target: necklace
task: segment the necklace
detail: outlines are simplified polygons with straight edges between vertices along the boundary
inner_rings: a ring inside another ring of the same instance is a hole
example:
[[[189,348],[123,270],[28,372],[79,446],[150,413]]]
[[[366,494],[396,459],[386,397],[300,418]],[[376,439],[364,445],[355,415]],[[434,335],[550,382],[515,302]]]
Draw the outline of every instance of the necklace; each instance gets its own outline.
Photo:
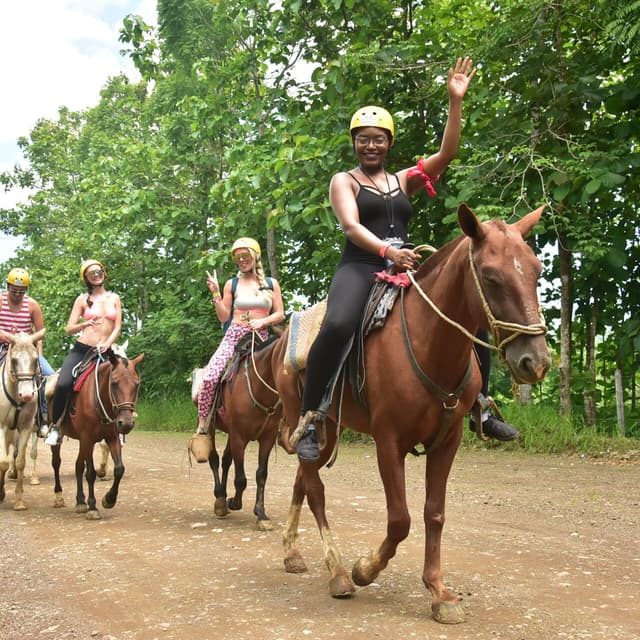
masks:
[[[390,186],[387,172],[383,168],[387,189],[386,193],[381,190],[368,172],[361,166],[359,166],[361,171],[369,180],[376,191],[382,196],[385,207],[389,229],[389,235],[392,236],[395,228],[394,221],[394,205],[393,198],[391,194]]]

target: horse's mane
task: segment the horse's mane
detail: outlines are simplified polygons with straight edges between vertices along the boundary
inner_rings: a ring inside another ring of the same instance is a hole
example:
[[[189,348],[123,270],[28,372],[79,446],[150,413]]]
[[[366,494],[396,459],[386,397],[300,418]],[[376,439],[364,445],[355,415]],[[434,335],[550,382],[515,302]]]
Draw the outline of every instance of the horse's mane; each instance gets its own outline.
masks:
[[[438,275],[439,271],[441,271],[451,255],[457,248],[466,236],[462,234],[450,241],[422,262],[416,273],[416,278],[420,278],[425,276],[428,274]]]

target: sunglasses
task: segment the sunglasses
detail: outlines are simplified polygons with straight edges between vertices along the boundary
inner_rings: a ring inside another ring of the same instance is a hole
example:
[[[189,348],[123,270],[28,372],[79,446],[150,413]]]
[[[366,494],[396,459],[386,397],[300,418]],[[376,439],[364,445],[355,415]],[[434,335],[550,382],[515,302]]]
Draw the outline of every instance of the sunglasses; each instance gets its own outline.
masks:
[[[90,277],[98,277],[104,275],[104,270],[102,269],[96,269],[87,272],[87,276]]]
[[[247,252],[242,252],[244,253],[238,253],[234,255],[234,258],[235,262],[243,261],[247,260],[251,260],[252,258],[251,254]]]
[[[21,296],[26,294],[26,290],[16,289],[9,287],[8,292],[9,290],[9,293],[14,295]]]

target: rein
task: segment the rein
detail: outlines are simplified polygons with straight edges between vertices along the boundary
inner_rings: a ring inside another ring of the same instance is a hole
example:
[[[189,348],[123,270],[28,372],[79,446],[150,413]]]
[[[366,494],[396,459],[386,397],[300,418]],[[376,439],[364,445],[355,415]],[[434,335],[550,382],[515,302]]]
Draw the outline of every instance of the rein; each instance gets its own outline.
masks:
[[[264,407],[254,396],[248,372],[248,357],[244,363],[244,371],[247,382],[247,387],[252,403],[269,416],[273,415],[281,404],[281,400],[277,390],[270,386],[262,377],[258,371],[255,361],[255,344],[256,332],[252,330],[250,358],[251,360],[253,370],[260,382],[270,391],[279,397],[273,407]]]

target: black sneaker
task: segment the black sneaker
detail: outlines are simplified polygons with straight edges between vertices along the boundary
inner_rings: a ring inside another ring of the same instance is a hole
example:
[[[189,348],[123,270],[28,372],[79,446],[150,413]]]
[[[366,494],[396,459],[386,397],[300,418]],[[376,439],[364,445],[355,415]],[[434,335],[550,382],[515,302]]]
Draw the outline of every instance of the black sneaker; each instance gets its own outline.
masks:
[[[296,452],[299,459],[307,461],[315,461],[319,459],[320,455],[320,451],[317,436],[315,429],[311,430],[307,429],[303,434],[296,446]]]
[[[519,433],[513,426],[500,420],[493,415],[489,415],[487,419],[483,421],[482,426],[483,433],[488,437],[501,441],[509,441],[518,437]],[[475,425],[473,420],[470,420],[470,429],[475,432]]]

